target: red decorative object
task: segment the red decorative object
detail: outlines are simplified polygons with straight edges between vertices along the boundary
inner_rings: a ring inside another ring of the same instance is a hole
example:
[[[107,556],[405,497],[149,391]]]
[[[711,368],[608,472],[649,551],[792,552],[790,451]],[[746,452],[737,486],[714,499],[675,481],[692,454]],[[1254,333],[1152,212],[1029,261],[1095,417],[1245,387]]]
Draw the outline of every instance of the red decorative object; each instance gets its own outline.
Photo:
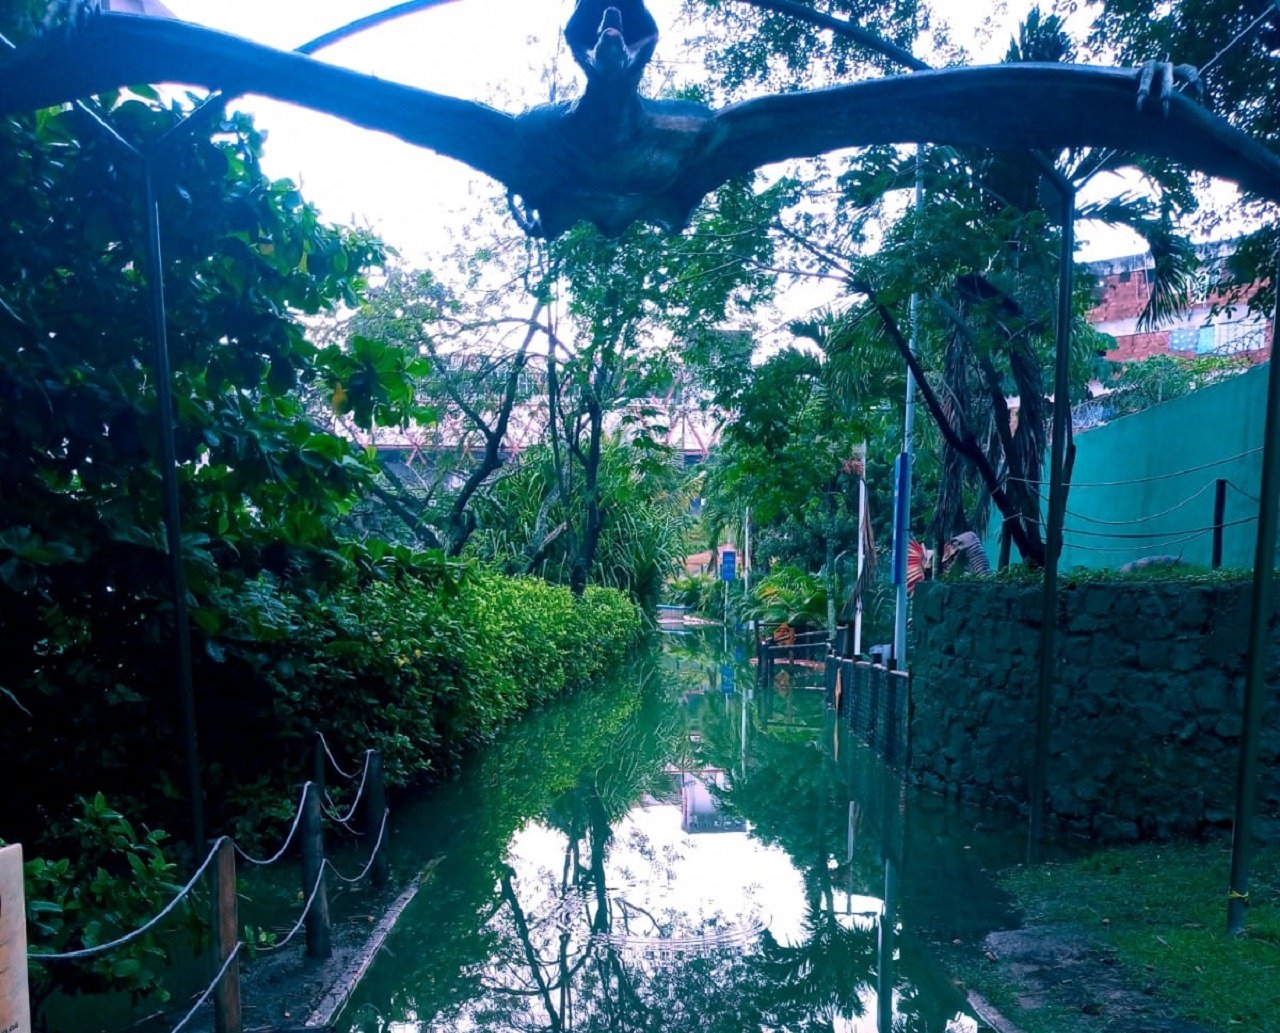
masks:
[[[931,554],[921,542],[911,539],[907,544],[907,588],[909,595],[913,590],[915,585],[924,579],[926,569],[931,559]]]

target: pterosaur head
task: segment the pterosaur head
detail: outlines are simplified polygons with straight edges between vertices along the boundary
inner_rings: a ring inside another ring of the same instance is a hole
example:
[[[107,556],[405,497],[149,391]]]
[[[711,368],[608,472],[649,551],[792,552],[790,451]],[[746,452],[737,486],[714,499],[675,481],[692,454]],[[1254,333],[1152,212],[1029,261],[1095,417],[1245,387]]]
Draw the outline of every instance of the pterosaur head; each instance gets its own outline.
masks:
[[[654,52],[658,39],[658,26],[642,0],[577,0],[576,8],[565,28],[565,37],[575,59],[586,73],[588,81],[614,82],[635,88]]]

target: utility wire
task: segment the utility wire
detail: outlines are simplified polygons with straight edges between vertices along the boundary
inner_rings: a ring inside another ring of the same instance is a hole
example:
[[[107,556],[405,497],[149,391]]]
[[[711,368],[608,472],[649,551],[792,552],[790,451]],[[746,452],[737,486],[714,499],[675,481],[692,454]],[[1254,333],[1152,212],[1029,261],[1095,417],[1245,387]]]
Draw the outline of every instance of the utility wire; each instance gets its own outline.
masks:
[[[1277,5],[1273,3],[1260,14],[1244,29],[1206,63],[1200,71],[1207,72],[1229,51],[1240,42],[1271,14],[1277,12]]]
[[[1226,482],[1230,488],[1247,499],[1257,504],[1261,505],[1261,498],[1250,493],[1239,487],[1229,480]]]
[[[1067,528],[1063,531],[1079,536],[1118,539],[1146,540],[1185,534],[1193,536],[1214,530],[1216,526],[1231,527],[1251,522],[1257,519],[1256,515],[1246,517],[1216,525],[1193,529],[1182,529],[1159,532],[1126,532],[1090,531],[1077,528]]]
[[[1079,520],[1089,523],[1110,526],[1120,526],[1138,524],[1165,516],[1182,508],[1202,495],[1214,485],[1215,481],[1210,481],[1195,493],[1172,506],[1162,511],[1124,520],[1106,520],[1077,513],[1071,510],[1066,510],[1067,515]]]
[[[1137,478],[1098,482],[1084,482],[1072,481],[1070,487],[1073,489],[1083,487],[1110,487],[1164,480],[1212,468],[1262,452],[1262,445],[1230,456],[1225,457],[1197,466],[1166,473]],[[1037,485],[1041,483],[1039,479],[1021,478],[1010,475],[1006,479],[1022,483]]]

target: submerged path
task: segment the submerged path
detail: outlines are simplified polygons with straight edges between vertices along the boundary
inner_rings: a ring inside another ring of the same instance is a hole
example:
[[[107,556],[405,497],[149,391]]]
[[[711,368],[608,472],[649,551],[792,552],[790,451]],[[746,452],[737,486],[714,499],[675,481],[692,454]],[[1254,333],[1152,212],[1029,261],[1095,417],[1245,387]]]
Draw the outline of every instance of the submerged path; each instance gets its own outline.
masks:
[[[614,683],[562,702],[532,716],[472,761],[457,781],[397,810],[392,865],[403,874],[431,865],[430,874],[335,1026],[342,1033],[483,1030],[599,1030],[708,1033],[820,1028],[860,1033],[893,1029],[962,1033],[986,1029],[933,957],[929,943],[977,943],[1010,919],[985,873],[1020,860],[1020,828],[1001,829],[942,800],[908,791],[874,757],[845,734],[825,703],[819,677],[798,672],[782,689],[752,692],[754,674],[741,653],[697,634],[667,637],[664,652],[637,664]]]

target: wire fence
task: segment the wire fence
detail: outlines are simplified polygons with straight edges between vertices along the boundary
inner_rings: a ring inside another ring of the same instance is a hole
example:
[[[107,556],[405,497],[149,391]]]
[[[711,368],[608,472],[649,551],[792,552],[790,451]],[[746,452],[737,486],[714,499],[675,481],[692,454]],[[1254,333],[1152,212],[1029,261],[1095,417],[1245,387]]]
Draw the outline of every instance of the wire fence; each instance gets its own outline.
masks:
[[[29,963],[56,965],[101,957],[146,937],[187,902],[224,850],[257,867],[269,867],[282,860],[301,834],[305,900],[302,910],[286,936],[270,944],[249,944],[239,937],[238,917],[235,913],[234,860],[230,861],[231,916],[215,914],[215,926],[221,922],[231,934],[223,943],[219,969],[170,1033],[180,1033],[212,998],[221,1002],[223,993],[229,991],[236,1002],[231,1021],[225,1021],[226,1006],[220,1007],[215,1022],[218,1033],[241,1033],[239,1022],[239,976],[237,960],[247,950],[255,954],[272,953],[286,948],[304,928],[308,930],[308,954],[328,955],[328,912],[324,878],[327,871],[346,884],[356,885],[370,878],[376,887],[386,881],[386,839],[390,813],[385,803],[379,753],[375,750],[365,750],[358,789],[346,812],[341,814],[321,785],[309,780],[304,783],[284,843],[270,857],[258,858],[245,851],[231,836],[219,837],[186,883],[162,909],[137,928],[105,943],[63,952],[27,951]],[[365,864],[356,876],[345,876],[324,853],[321,825],[322,816],[361,836],[349,825],[364,802],[368,832],[374,841]],[[351,782],[357,775],[342,770],[323,735],[317,732],[317,749],[339,776]],[[307,877],[308,867],[315,873]]]
[[[1222,520],[1227,490],[1254,505],[1262,504],[1259,496],[1222,476],[1207,481],[1192,493],[1162,509],[1129,517],[1114,517],[1094,515],[1069,506],[1064,509],[1063,537],[1068,549],[1085,553],[1120,555],[1141,551],[1149,557],[1178,546],[1185,546],[1205,536],[1212,536],[1213,564],[1220,563],[1223,531],[1255,523],[1258,515],[1253,514]],[[1169,480],[1221,466],[1259,454],[1263,449],[1259,446],[1205,463],[1149,476],[1090,482],[1071,481],[1067,489],[1073,491],[1078,488],[1120,488]],[[1185,510],[1216,487],[1213,522],[1203,524],[1151,530],[1143,529]],[[1044,499],[1041,482],[1010,476],[1011,481],[1032,485],[1043,508]],[[1045,518],[1041,515],[1022,518],[1027,526],[1045,532]]]
[[[1257,446],[1232,455],[1217,459],[1195,466],[1148,476],[1107,481],[1083,482],[1071,480],[1070,489],[1113,487],[1166,480],[1213,468],[1263,452],[1263,446]],[[1041,479],[1021,478],[1010,475],[1007,479],[1018,483],[1038,485],[1042,483]]]

